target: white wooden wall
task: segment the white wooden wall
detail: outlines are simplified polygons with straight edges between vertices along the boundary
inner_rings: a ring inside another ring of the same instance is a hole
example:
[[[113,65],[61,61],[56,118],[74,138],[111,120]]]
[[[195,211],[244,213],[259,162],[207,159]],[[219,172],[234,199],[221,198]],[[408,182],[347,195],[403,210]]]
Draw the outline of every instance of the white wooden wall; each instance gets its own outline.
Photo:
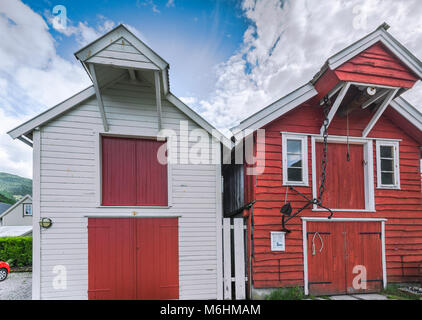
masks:
[[[113,216],[130,217],[133,210],[137,211],[139,216],[157,216],[170,215],[179,216],[179,249],[180,299],[218,299],[219,278],[217,270],[221,269],[217,263],[218,248],[217,243],[221,244],[221,231],[220,178],[221,174],[219,165],[172,165],[172,192],[173,208],[166,209],[100,208],[96,206],[95,192],[96,178],[95,131],[103,131],[102,123],[95,99],[91,99],[41,128],[40,185],[40,217],[50,217],[53,221],[53,228],[41,231],[41,280],[40,299],[86,299],[88,287],[88,245],[87,216]],[[131,130],[142,134],[158,128],[154,89],[124,80],[103,92],[103,97],[106,114],[111,130]],[[163,128],[179,130],[179,120],[189,120],[189,131],[198,127],[176,108],[166,101],[163,96]],[[67,273],[67,289],[56,290],[53,286],[53,282],[56,276],[52,269],[58,265],[65,266]]]

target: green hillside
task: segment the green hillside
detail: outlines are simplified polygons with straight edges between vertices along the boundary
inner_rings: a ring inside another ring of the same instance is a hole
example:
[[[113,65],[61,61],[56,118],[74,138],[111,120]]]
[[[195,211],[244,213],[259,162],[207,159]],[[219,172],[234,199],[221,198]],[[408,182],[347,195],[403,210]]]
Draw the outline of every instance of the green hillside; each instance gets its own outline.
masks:
[[[16,200],[9,198],[0,193],[0,202],[4,203],[13,204],[17,201]]]
[[[0,172],[0,202],[12,203],[16,202],[16,198],[30,194],[32,197],[32,180],[30,179],[2,172]]]

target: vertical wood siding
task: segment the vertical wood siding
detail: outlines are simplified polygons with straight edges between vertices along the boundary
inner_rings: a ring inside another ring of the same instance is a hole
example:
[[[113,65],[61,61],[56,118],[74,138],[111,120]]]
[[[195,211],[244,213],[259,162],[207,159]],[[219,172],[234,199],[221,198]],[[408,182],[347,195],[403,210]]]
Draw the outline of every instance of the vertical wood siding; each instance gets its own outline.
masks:
[[[306,210],[297,217],[289,221],[287,227],[293,232],[286,236],[286,252],[271,252],[270,243],[270,231],[281,231],[281,218],[280,209],[283,204],[286,190],[282,185],[282,146],[281,131],[318,134],[323,120],[322,109],[312,104],[306,103],[266,126],[265,163],[265,172],[257,177],[255,192],[256,202],[253,209],[253,249],[254,255],[252,263],[253,277],[253,285],[257,288],[303,285],[303,266],[302,225],[300,217],[307,216],[327,216],[326,212],[318,213]],[[410,281],[416,279],[417,261],[422,261],[422,207],[419,144],[398,127],[384,114],[370,133],[370,137],[400,139],[400,166],[401,190],[377,189],[376,161],[374,161],[374,176],[376,213],[336,212],[334,217],[359,218],[387,218],[386,227],[386,251],[388,281]],[[369,110],[350,114],[350,136],[360,136],[372,116]],[[346,135],[346,119],[335,116],[328,131],[330,135]],[[296,187],[300,191],[312,199],[311,141],[308,137],[308,147],[309,187]],[[304,199],[290,191],[288,197],[294,209],[299,208],[305,204]],[[329,160],[327,170],[329,175],[335,165]],[[374,160],[376,150],[374,141]]]
[[[168,215],[179,216],[179,259],[180,299],[215,299],[217,295],[217,220],[216,165],[208,164],[172,164],[172,208],[166,209],[98,208],[96,202],[95,192],[96,180],[95,137],[94,130],[102,131],[102,124],[96,100],[92,98],[41,128],[41,216],[50,217],[54,224],[52,228],[41,231],[41,299],[81,299],[88,298],[88,245],[87,216],[99,215],[129,217],[135,209],[139,215],[159,216]],[[137,85],[125,80],[104,91],[103,96],[106,114],[111,130],[137,130],[141,131],[158,130],[158,124],[154,90],[150,87]],[[199,127],[163,98],[163,127],[179,132],[179,120],[189,121],[189,131]],[[52,271],[56,265],[65,265],[67,272],[67,288],[63,290],[54,290],[53,281],[57,275]],[[191,146],[196,143],[182,138]],[[176,156],[180,156],[178,150],[172,150]],[[212,147],[217,148],[216,142]]]
[[[363,156],[363,145],[349,145],[350,162],[346,159],[347,148],[347,144],[340,144],[330,143],[327,152],[327,157],[330,162],[329,173],[326,178],[326,190],[323,196],[322,201],[324,205],[330,208],[359,209],[365,209],[364,175]],[[323,144],[317,142],[315,147],[316,155],[316,167],[317,187],[321,182],[321,165],[323,150]]]
[[[402,62],[385,48],[381,43],[377,43],[364,51],[355,57],[351,59],[336,69],[335,73],[341,81],[351,81],[401,87],[410,88],[413,86],[418,79]]]

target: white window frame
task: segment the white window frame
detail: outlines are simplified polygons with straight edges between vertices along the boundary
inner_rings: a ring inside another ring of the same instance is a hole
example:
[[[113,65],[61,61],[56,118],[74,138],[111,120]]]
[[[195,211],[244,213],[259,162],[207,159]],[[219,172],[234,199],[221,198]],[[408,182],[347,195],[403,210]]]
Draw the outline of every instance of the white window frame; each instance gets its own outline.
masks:
[[[373,140],[371,139],[356,137],[349,137],[349,144],[359,144],[363,145],[364,160],[366,164],[364,172],[365,203],[365,209],[341,208],[329,208],[335,212],[375,212],[375,199],[373,169]],[[312,186],[313,198],[317,197],[318,188],[317,184],[318,178],[316,175],[316,166],[321,164],[316,164],[316,142],[323,142],[323,136],[312,135],[311,139],[312,157]],[[328,136],[328,143],[347,143],[347,137],[343,136]],[[321,208],[314,204],[312,211],[326,211],[325,209]]]
[[[32,203],[24,203],[23,206],[23,216],[25,217],[27,216],[32,217],[33,215],[33,210]],[[26,206],[30,206],[31,208],[31,214],[26,214],[25,211],[26,213],[25,208]]]
[[[154,133],[147,131],[132,130],[124,130],[115,131],[111,130],[107,132],[103,131],[94,131],[95,148],[96,170],[96,185],[95,189],[96,205],[97,208],[117,208],[142,209],[140,208],[149,209],[167,209],[171,208],[173,204],[172,189],[172,166],[171,162],[167,162],[167,176],[168,198],[167,206],[107,206],[102,204],[102,159],[101,136],[108,136],[124,138],[147,139],[164,139],[161,137],[157,136],[156,132]],[[172,159],[170,144],[167,144],[167,159]]]
[[[377,189],[400,189],[400,173],[399,152],[399,142],[397,141],[380,140],[376,140],[376,151],[377,173]],[[381,173],[381,154],[380,150],[381,146],[386,146],[393,147],[393,154],[394,184],[386,185],[382,184]]]
[[[305,135],[290,134],[282,133],[282,159],[283,181],[283,186],[309,186],[308,167],[308,137]],[[287,154],[287,140],[296,140],[301,141],[302,151],[302,181],[288,181],[288,177]]]

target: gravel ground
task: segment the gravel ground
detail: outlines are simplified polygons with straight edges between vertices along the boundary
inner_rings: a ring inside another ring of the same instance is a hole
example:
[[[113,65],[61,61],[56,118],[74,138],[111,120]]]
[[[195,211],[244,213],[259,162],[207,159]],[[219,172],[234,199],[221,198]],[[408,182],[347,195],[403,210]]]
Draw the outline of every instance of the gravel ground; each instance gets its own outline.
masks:
[[[11,272],[5,281],[0,282],[0,300],[31,300],[32,290],[32,272],[27,272],[15,273]]]

